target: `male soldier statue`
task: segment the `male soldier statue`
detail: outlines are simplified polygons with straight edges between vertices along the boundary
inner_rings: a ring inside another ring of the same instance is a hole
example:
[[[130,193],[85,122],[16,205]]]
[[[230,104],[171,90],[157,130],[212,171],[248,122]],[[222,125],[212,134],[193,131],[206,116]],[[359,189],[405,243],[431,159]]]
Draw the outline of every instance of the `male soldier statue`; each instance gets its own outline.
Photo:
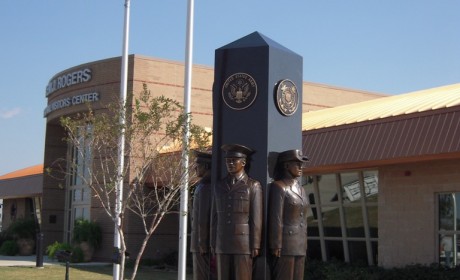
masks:
[[[230,144],[221,146],[225,153],[225,159],[228,175],[215,185],[212,208],[212,240],[211,245],[213,250],[217,256],[217,274],[219,280],[252,280],[253,258],[259,255],[261,244],[261,238],[263,215],[263,197],[261,185],[258,181],[248,177],[245,171],[245,167],[247,163],[247,157],[254,152],[250,148],[236,144]]]
[[[308,198],[305,191],[299,184],[298,179],[302,174],[302,164],[309,160],[298,150],[289,150],[279,154],[278,159],[278,169],[281,173],[281,177],[271,184],[268,211],[268,243],[270,251],[272,255],[272,280],[292,280],[303,279],[304,275],[304,268],[307,245],[307,216]]]
[[[191,218],[192,219],[191,228],[192,228],[190,250],[193,255],[193,280],[208,280],[213,279],[211,274],[210,265],[210,240],[209,236],[210,232],[210,221],[211,199],[211,188],[210,184],[211,180],[211,154],[197,151],[194,151],[196,158],[196,173],[201,179],[195,188],[193,202],[193,208]]]

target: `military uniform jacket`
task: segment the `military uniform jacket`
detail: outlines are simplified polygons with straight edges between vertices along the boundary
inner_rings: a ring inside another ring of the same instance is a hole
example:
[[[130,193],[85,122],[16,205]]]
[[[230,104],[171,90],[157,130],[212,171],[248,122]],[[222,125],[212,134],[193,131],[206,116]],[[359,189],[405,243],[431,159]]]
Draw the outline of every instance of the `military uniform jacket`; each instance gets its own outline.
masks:
[[[270,193],[268,223],[269,231],[268,229],[269,249],[281,249],[281,255],[292,256],[305,256],[307,248],[307,219],[308,199],[303,188],[298,186],[297,180],[284,180],[276,181],[271,184]],[[293,187],[294,183],[297,187]]]
[[[210,232],[211,198],[211,194],[210,177],[202,179],[195,189],[192,207],[191,224],[191,235],[190,252],[200,252],[200,249],[205,252],[209,252],[210,248]]]
[[[263,196],[261,186],[259,182],[248,177],[246,173],[234,184],[230,183],[230,177],[224,178],[220,183],[215,185],[212,208],[212,235],[211,245],[217,254],[250,254],[252,250],[261,248],[261,238],[263,215]]]

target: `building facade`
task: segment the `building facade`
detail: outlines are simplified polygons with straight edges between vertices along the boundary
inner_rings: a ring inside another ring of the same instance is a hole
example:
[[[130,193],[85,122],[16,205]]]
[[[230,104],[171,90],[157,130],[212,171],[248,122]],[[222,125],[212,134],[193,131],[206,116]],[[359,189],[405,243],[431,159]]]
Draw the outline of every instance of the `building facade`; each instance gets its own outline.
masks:
[[[117,57],[83,64],[64,70],[50,79],[46,89],[47,106],[44,111],[46,122],[46,132],[44,166],[52,170],[68,168],[65,162],[72,160],[79,162],[74,174],[84,176],[85,169],[88,164],[78,158],[78,153],[64,142],[65,132],[59,122],[59,118],[87,112],[89,103],[96,114],[106,111],[107,104],[118,99],[120,89],[121,58]],[[45,247],[55,241],[70,242],[74,220],[78,218],[90,219],[97,222],[102,226],[104,235],[102,249],[95,253],[95,259],[110,259],[113,249],[113,223],[103,211],[87,186],[76,176],[60,176],[51,174],[44,174],[43,185],[43,226]],[[128,91],[135,95],[143,90],[144,83],[154,96],[163,95],[183,103],[184,83],[184,64],[175,62],[136,55],[129,55]],[[303,83],[304,95],[302,109],[306,112],[384,97],[384,95],[311,83]],[[191,113],[194,123],[208,129],[212,128],[212,88],[214,73],[213,68],[202,66],[193,66],[193,75]],[[146,258],[159,258],[177,250],[178,219],[174,216],[170,216],[162,222],[151,241],[145,254]],[[127,216],[125,225],[129,251],[135,252],[139,247],[143,234],[142,229],[134,216]]]
[[[303,153],[311,158],[304,170],[303,184],[308,193],[311,209],[309,219],[309,258],[325,260],[339,259],[349,262],[360,262],[387,267],[402,266],[414,263],[429,264],[438,262],[452,267],[459,263],[460,206],[455,202],[460,198],[460,176],[458,172],[460,161],[460,85],[453,85],[395,96],[389,96],[305,82],[303,86]],[[3,226],[7,225],[14,215],[29,215],[42,204],[41,217],[45,247],[55,241],[64,242],[70,241],[73,221],[80,217],[99,222],[104,233],[102,249],[96,252],[95,259],[106,260],[111,258],[113,247],[113,223],[103,211],[87,186],[78,181],[77,176],[65,178],[39,172],[25,176],[0,177],[0,190],[3,200]],[[59,122],[60,117],[86,112],[89,102],[96,113],[105,112],[107,104],[119,97],[121,59],[117,57],[83,64],[65,70],[52,77],[46,89],[47,106],[44,110],[46,129],[44,164],[41,169],[66,168],[65,161],[71,159],[75,151],[64,142],[65,132]],[[139,93],[145,83],[154,95],[164,95],[183,102],[184,64],[132,54],[129,59],[128,92]],[[193,66],[192,109],[193,122],[207,128],[212,128],[212,93],[213,69],[205,66]],[[170,215],[160,226],[146,251],[145,258],[160,258],[177,250],[178,218]],[[127,229],[128,251],[137,251],[143,231],[134,217],[127,217]],[[43,178],[43,188],[28,194],[17,186],[18,179],[36,187]],[[77,172],[84,172],[86,163],[81,161]],[[33,184],[26,180],[35,180]]]
[[[309,253],[311,257],[327,260],[334,258],[349,261],[361,261],[386,267],[402,266],[417,263],[422,264],[441,263],[451,267],[459,264],[459,221],[460,207],[456,204],[460,190],[460,177],[458,171],[460,160],[460,84],[447,86],[307,113],[303,115],[303,151],[312,158],[305,170],[305,184],[311,198],[312,213],[310,219],[310,239]]]

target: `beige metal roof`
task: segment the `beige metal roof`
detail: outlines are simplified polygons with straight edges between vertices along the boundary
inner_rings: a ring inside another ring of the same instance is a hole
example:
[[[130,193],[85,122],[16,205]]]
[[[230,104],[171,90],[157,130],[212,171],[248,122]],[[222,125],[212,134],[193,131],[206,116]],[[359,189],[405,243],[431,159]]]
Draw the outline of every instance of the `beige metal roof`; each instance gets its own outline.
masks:
[[[460,84],[454,84],[441,87],[418,91],[410,93],[375,99],[358,103],[304,113],[302,117],[302,131],[318,129],[362,122],[365,121],[374,120],[420,112],[452,107],[460,104]]]

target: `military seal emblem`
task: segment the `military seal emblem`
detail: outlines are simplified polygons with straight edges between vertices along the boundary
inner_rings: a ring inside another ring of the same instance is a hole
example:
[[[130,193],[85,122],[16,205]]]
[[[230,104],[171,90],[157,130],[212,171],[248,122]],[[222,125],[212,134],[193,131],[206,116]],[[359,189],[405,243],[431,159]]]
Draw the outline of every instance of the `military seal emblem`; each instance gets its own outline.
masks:
[[[299,94],[296,86],[292,81],[288,79],[284,79],[279,82],[276,87],[275,95],[276,103],[277,107],[281,113],[286,116],[290,116],[294,114],[298,108],[299,100]]]
[[[245,73],[236,73],[228,77],[225,82],[222,88],[222,96],[224,101],[227,106],[235,110],[242,110],[248,108],[255,100],[257,96],[257,85],[254,79],[249,75]]]

